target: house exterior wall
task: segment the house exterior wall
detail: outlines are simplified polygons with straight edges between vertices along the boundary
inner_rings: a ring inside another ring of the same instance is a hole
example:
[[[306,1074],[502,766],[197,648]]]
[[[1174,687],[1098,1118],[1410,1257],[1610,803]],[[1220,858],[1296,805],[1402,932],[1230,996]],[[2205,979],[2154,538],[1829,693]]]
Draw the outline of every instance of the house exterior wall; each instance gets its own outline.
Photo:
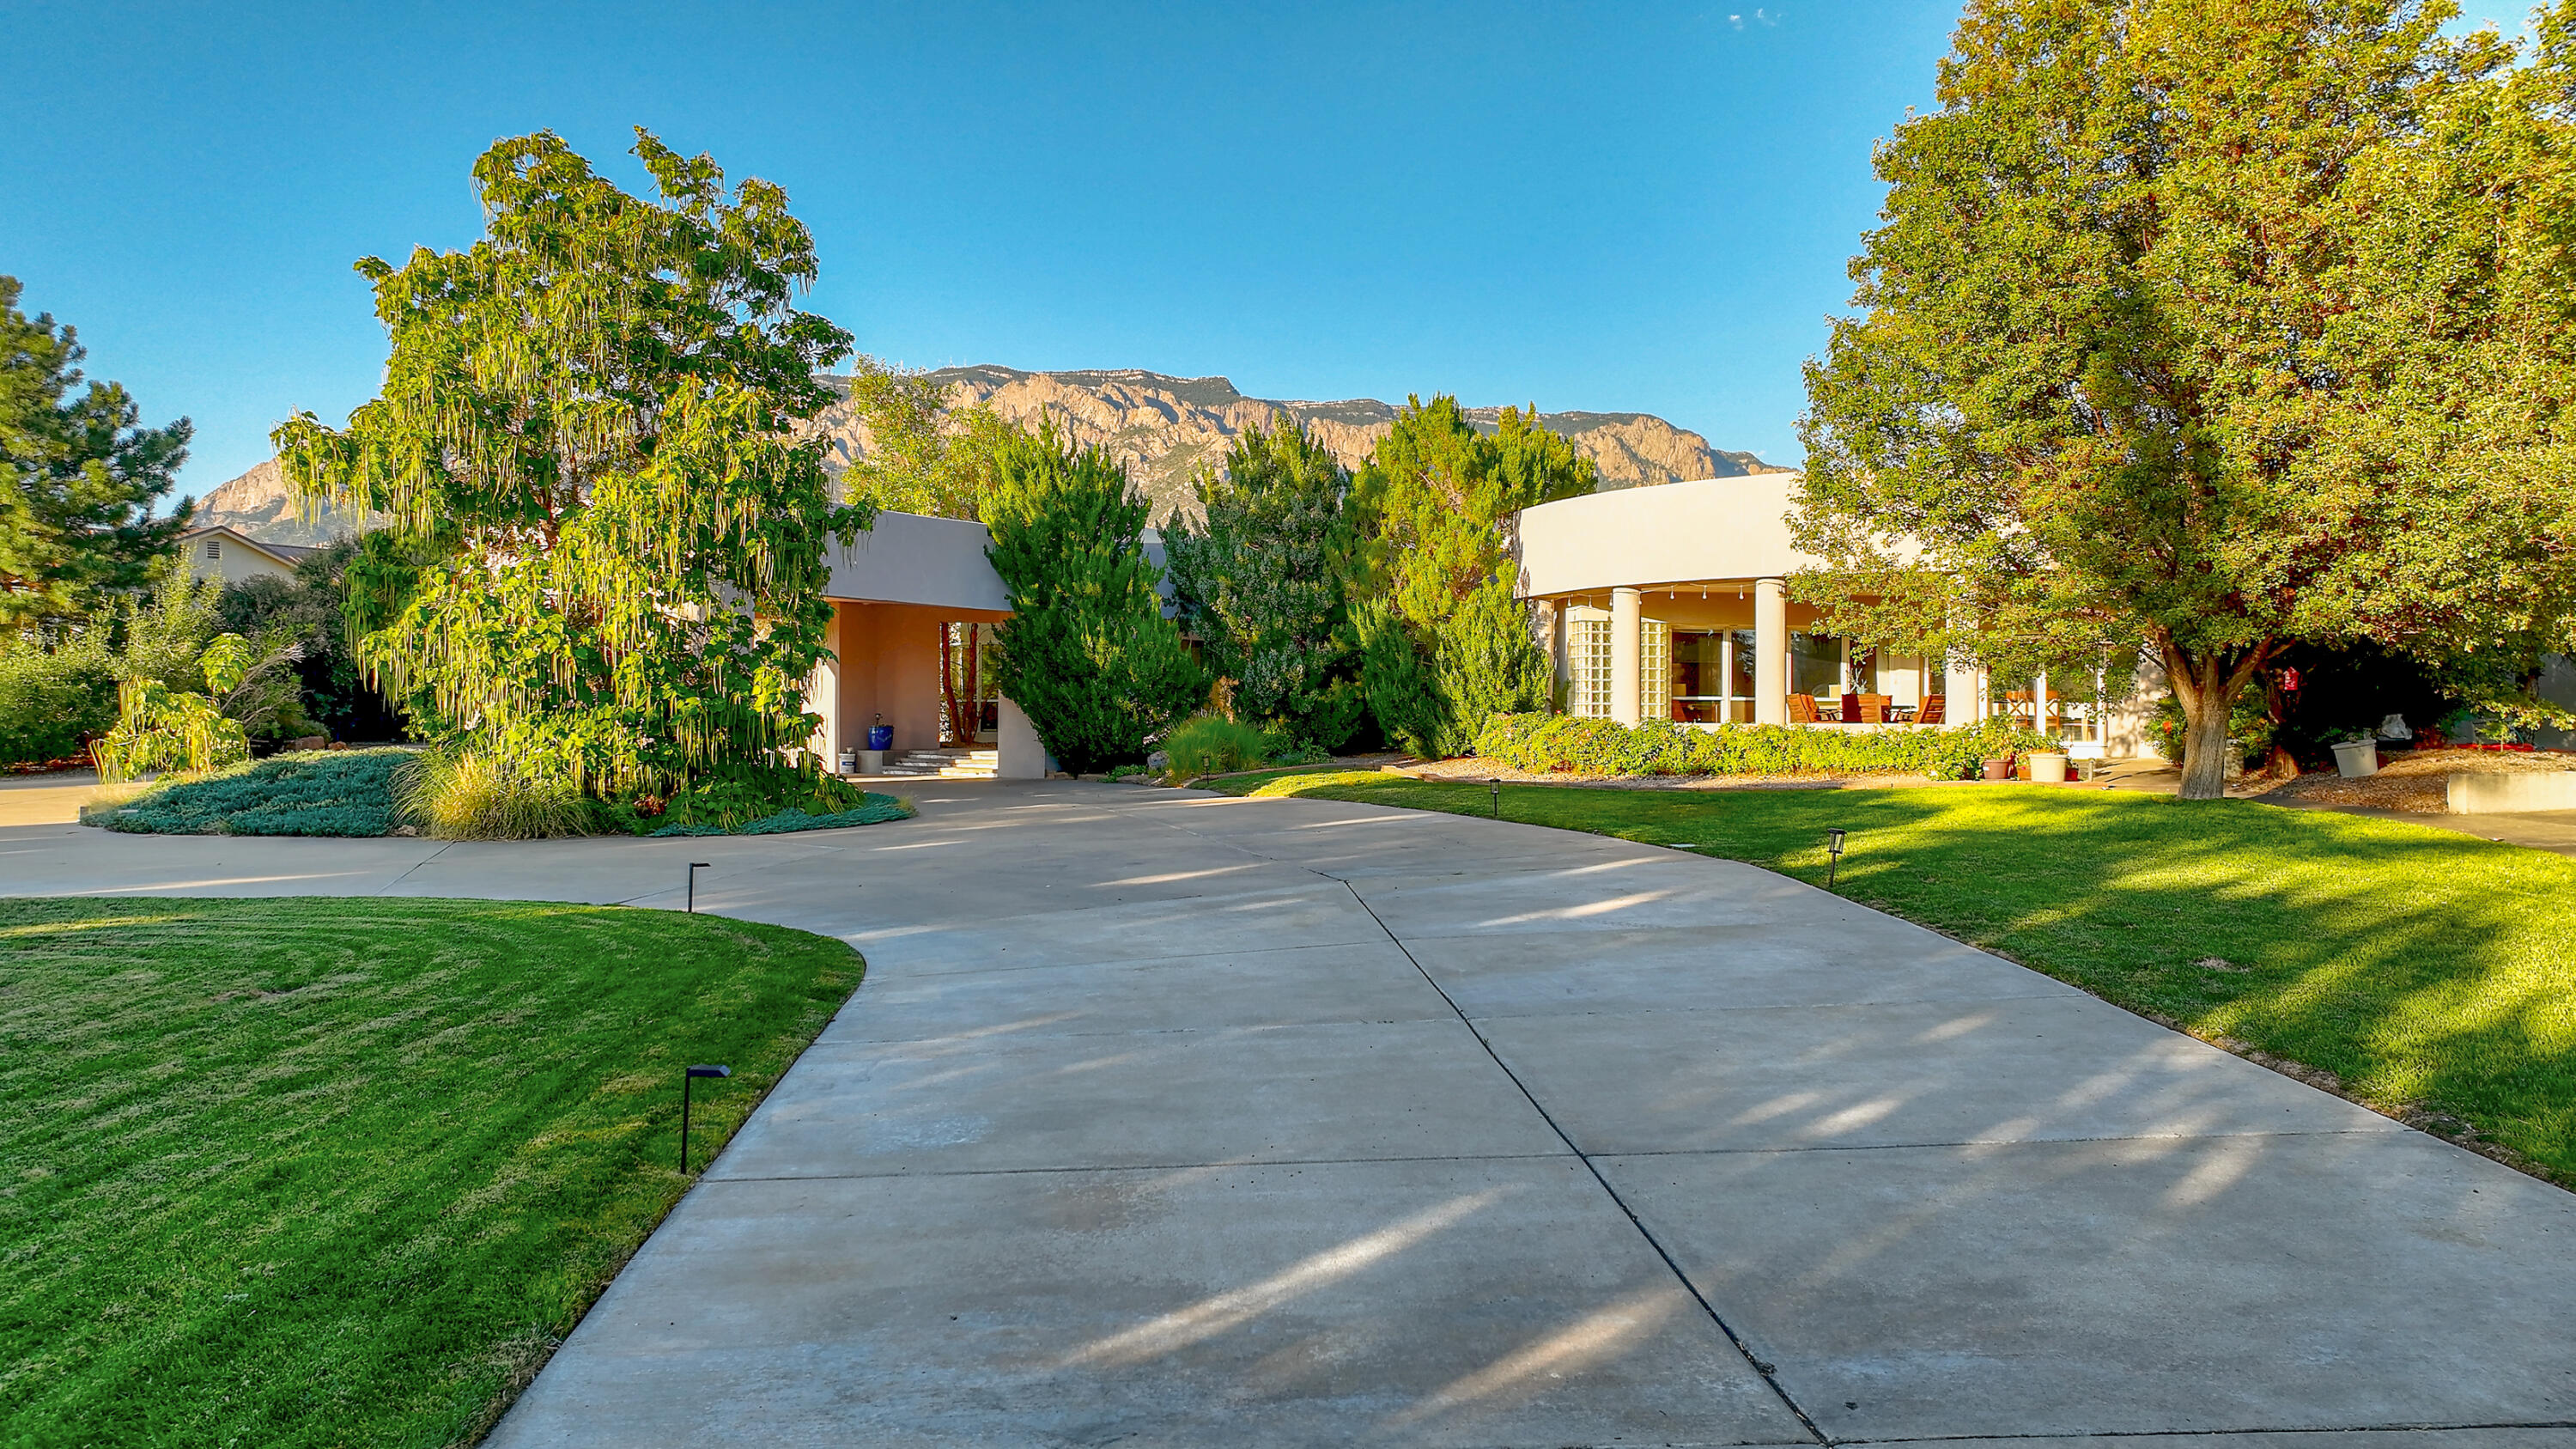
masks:
[[[193,578],[230,586],[258,577],[292,577],[293,565],[258,549],[245,539],[226,533],[190,537],[183,543],[183,554]],[[211,547],[216,557],[207,557]]]

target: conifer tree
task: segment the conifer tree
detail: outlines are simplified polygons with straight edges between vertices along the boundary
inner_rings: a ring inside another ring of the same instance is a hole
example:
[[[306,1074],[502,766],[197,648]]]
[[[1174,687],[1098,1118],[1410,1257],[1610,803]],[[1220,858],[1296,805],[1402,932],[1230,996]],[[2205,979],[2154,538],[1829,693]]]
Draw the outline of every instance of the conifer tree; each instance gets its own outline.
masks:
[[[85,354],[71,326],[56,326],[49,312],[30,318],[18,309],[23,287],[16,277],[0,276],[0,630],[16,630],[97,612],[107,595],[144,588],[154,563],[169,557],[194,511],[186,498],[170,514],[154,517],[155,506],[172,491],[174,473],[184,460],[192,426],[185,417],[160,429],[139,427],[139,408],[119,383],[88,381],[78,366]]]
[[[1504,408],[1492,435],[1477,431],[1452,397],[1411,398],[1355,483],[1355,499],[1369,539],[1366,554],[1373,596],[1384,602],[1363,628],[1363,681],[1381,730],[1419,755],[1444,756],[1463,752],[1489,714],[1546,707],[1553,683],[1506,569],[1512,522],[1523,508],[1593,491],[1598,470],[1563,438],[1538,424],[1536,409]]]
[[[1344,600],[1356,537],[1347,509],[1351,473],[1283,412],[1268,427],[1248,426],[1230,445],[1221,471],[1203,471],[1195,483],[1205,518],[1196,530],[1176,519],[1165,535],[1176,597],[1205,648],[1211,669],[1234,682],[1232,704],[1236,717],[1275,727],[1326,750],[1339,749],[1360,722],[1353,635]]]
[[[848,353],[849,334],[789,302],[817,273],[812,241],[776,185],[748,179],[729,191],[711,159],[682,157],[639,128],[634,153],[657,181],[658,202],[620,191],[550,132],[500,141],[474,165],[487,234],[466,252],[415,251],[405,266],[361,260],[393,343],[383,392],[335,430],[304,413],[275,432],[282,467],[306,496],[388,514],[391,528],[353,563],[353,616],[375,624],[358,651],[383,688],[422,721],[532,772],[605,790],[676,788],[695,778],[760,770],[805,743],[814,725],[801,691],[825,649],[829,539],[849,540],[870,521],[869,509],[835,504],[819,440],[798,441],[797,427],[833,400],[814,370]]]
[[[1005,440],[996,455],[996,481],[984,504],[991,560],[1009,592],[1012,615],[997,628],[997,683],[1001,694],[1020,706],[1061,767],[1078,774],[1141,758],[1150,740],[1205,701],[1209,680],[1162,609],[1158,571],[1144,551],[1142,535],[1150,504],[1118,463],[1097,446],[1075,447],[1049,427]]]

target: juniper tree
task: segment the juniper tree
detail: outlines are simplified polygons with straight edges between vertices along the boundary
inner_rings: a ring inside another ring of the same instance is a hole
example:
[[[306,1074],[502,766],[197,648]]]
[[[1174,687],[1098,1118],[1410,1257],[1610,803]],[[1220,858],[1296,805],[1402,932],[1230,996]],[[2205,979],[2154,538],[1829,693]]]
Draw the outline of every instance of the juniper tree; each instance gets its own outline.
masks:
[[[1202,471],[1194,486],[1205,517],[1196,530],[1177,518],[1165,534],[1176,598],[1205,647],[1210,668],[1233,683],[1232,704],[1236,717],[1273,726],[1328,750],[1340,748],[1358,724],[1359,688],[1353,676],[1355,644],[1345,594],[1354,559],[1355,529],[1348,513],[1351,472],[1283,412],[1267,427],[1249,426],[1230,444],[1220,471]]]
[[[1420,755],[1448,755],[1463,751],[1489,714],[1543,708],[1552,694],[1547,667],[1506,573],[1510,527],[1520,509],[1593,491],[1598,481],[1594,463],[1537,422],[1536,409],[1503,408],[1494,434],[1477,432],[1451,396],[1411,398],[1355,482],[1355,496],[1368,538],[1366,554],[1371,594],[1383,603],[1364,620],[1362,673],[1373,713],[1386,733]]]
[[[390,529],[351,569],[368,623],[358,654],[386,690],[447,735],[596,790],[673,787],[693,777],[763,768],[810,737],[802,687],[826,650],[828,545],[866,527],[869,508],[834,503],[820,439],[798,440],[798,428],[833,399],[814,371],[848,353],[850,335],[789,303],[817,274],[811,237],[775,184],[747,179],[731,190],[709,157],[683,158],[639,127],[633,151],[656,181],[658,201],[619,190],[551,132],[499,141],[473,166],[486,235],[464,252],[415,251],[403,266],[362,259],[392,344],[383,391],[336,430],[303,413],[275,432],[282,467],[306,497],[384,512]]]
[[[1012,615],[997,627],[997,683],[1001,693],[1020,707],[1062,768],[1079,773],[1140,757],[1151,739],[1206,700],[1208,678],[1162,611],[1157,572],[1141,541],[1149,504],[1119,464],[1096,446],[1075,447],[1049,428],[1008,438],[998,452],[996,482],[985,503],[990,558],[1008,591]]]

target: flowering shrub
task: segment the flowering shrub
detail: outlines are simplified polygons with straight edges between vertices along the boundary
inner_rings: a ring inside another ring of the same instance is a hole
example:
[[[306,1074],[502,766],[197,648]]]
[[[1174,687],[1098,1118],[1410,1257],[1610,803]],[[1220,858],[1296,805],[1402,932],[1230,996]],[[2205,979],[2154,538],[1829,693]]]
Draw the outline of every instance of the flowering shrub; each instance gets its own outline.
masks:
[[[1530,713],[1493,714],[1474,743],[1475,754],[1516,770],[1594,775],[1801,775],[1888,772],[1917,773],[1944,780],[1973,777],[1980,761],[2054,747],[2047,736],[2002,719],[1946,729],[1893,728],[1851,731],[1770,725],[1725,724],[1701,729],[1661,720],[1628,726],[1606,719]]]

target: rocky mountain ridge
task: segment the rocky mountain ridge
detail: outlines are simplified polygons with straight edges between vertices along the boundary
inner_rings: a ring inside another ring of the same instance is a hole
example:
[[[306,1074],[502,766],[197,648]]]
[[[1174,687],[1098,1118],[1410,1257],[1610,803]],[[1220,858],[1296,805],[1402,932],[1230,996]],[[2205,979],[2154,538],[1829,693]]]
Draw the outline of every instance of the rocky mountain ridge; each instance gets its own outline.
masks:
[[[1360,467],[1393,424],[1396,407],[1373,398],[1324,401],[1248,398],[1225,377],[1182,378],[1136,369],[1033,372],[993,365],[938,369],[926,375],[960,404],[984,405],[1008,422],[1031,426],[1048,417],[1079,443],[1102,445],[1124,464],[1153,501],[1155,520],[1198,511],[1191,480],[1201,466],[1215,466],[1242,430],[1287,412],[1350,468]],[[1705,438],[1648,413],[1541,413],[1540,420],[1597,463],[1603,490],[1781,470],[1748,453],[1715,450]],[[836,466],[866,454],[869,444],[865,425],[846,404],[829,409],[818,422],[834,444]],[[1488,431],[1497,425],[1500,407],[1466,408],[1469,420]]]
[[[1153,500],[1155,520],[1198,512],[1191,481],[1199,467],[1216,465],[1240,431],[1285,412],[1307,428],[1347,466],[1358,468],[1392,426],[1396,408],[1375,398],[1324,401],[1247,398],[1225,377],[1180,378],[1136,369],[1039,372],[983,364],[928,373],[958,404],[983,405],[1014,424],[1031,425],[1050,417],[1078,442],[1102,445],[1123,462]],[[1779,471],[1752,454],[1714,449],[1703,436],[1645,413],[1541,413],[1542,424],[1564,435],[1599,467],[1603,490]],[[290,498],[273,459],[217,487],[199,502],[198,523],[229,525],[252,537],[278,543],[319,544],[368,526],[371,521],[336,509],[306,521]],[[834,468],[866,454],[871,444],[865,424],[845,402],[827,409],[815,426],[831,443]],[[1499,407],[1467,408],[1469,420],[1487,431],[1497,425]]]

